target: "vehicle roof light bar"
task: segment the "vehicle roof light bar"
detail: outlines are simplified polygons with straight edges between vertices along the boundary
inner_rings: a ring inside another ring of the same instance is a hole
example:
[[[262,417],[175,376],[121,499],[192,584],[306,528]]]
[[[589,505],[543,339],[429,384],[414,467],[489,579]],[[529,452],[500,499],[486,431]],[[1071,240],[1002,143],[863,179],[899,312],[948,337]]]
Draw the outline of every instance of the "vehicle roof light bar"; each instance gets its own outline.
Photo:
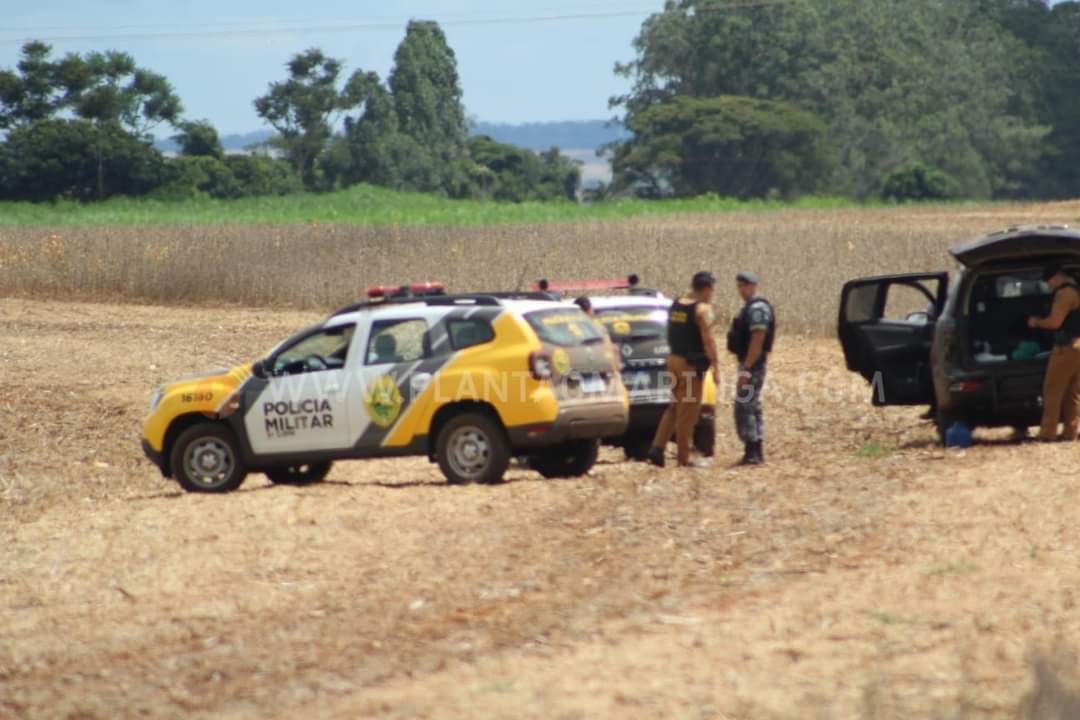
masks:
[[[631,274],[625,278],[617,280],[588,280],[566,281],[550,281],[546,279],[541,279],[531,285],[534,291],[561,293],[565,292],[595,290],[628,290],[636,288],[640,282],[638,274]]]

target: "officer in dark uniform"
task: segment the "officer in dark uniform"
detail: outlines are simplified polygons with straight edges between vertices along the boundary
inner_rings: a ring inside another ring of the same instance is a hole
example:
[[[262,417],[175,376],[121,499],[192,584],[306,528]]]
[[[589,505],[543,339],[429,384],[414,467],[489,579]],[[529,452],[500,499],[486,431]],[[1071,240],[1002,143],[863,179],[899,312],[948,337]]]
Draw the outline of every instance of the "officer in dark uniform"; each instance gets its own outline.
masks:
[[[776,332],[776,321],[774,309],[768,301],[757,294],[758,278],[751,272],[739,272],[736,277],[737,290],[744,303],[743,307],[732,323],[727,339],[728,351],[735,355],[739,362],[734,408],[735,422],[739,438],[744,444],[745,451],[740,465],[759,465],[764,463],[764,421],[761,397],[766,379],[768,355],[772,350]]]
[[[1047,318],[1030,317],[1028,323],[1031,328],[1054,331],[1054,347],[1051,353],[1044,380],[1043,395],[1043,412],[1039,440],[1050,441],[1058,439],[1058,424],[1064,423],[1063,440],[1075,441],[1080,431],[1080,351],[1080,288],[1060,265],[1051,265],[1044,270],[1043,278],[1054,293],[1051,311]]]
[[[664,450],[674,433],[678,449],[678,462],[681,467],[708,467],[708,460],[691,461],[690,452],[693,431],[698,421],[702,405],[704,384],[708,369],[716,365],[718,355],[712,329],[714,317],[711,305],[716,280],[710,272],[702,271],[693,275],[691,292],[673,302],[669,310],[668,327],[669,354],[667,368],[673,382],[671,403],[663,415],[647,457],[652,464],[663,467],[665,463]]]

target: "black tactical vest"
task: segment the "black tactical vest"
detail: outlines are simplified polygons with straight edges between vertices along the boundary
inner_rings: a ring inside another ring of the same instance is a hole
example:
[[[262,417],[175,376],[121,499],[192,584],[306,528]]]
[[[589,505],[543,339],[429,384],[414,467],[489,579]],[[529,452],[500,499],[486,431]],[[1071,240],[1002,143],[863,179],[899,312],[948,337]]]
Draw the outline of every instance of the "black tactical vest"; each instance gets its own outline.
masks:
[[[687,302],[676,300],[669,309],[668,328],[668,340],[671,354],[682,357],[693,362],[699,361],[705,357],[704,342],[697,322],[696,311],[699,303],[695,301]]]
[[[1066,317],[1061,326],[1055,333],[1055,344],[1060,346],[1071,345],[1073,341],[1080,337],[1080,310],[1073,310]],[[1069,282],[1057,289],[1054,293],[1055,300],[1058,293],[1067,288],[1071,288],[1080,293],[1080,286],[1073,282]]]
[[[727,343],[728,351],[736,356],[740,362],[744,360],[749,350],[752,333],[751,328],[750,308],[754,304],[760,303],[766,305],[770,312],[770,320],[763,348],[763,353],[767,354],[772,351],[776,332],[776,317],[774,308],[766,299],[759,297],[754,297],[744,305],[741,311],[734,319],[727,335]]]

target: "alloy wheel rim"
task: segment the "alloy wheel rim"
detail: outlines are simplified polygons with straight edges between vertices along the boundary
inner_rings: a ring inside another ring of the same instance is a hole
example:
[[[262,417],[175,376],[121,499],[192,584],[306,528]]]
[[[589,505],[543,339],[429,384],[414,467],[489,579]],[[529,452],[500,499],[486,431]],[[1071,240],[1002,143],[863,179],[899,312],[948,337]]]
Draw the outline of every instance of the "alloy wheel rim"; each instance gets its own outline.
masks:
[[[206,487],[213,487],[225,481],[231,474],[235,466],[235,461],[232,449],[224,442],[217,438],[202,438],[190,444],[185,454],[185,468],[189,478]]]
[[[455,473],[465,478],[474,479],[482,475],[490,463],[491,451],[490,443],[486,435],[478,428],[471,426],[467,426],[456,429],[448,441],[448,460]]]

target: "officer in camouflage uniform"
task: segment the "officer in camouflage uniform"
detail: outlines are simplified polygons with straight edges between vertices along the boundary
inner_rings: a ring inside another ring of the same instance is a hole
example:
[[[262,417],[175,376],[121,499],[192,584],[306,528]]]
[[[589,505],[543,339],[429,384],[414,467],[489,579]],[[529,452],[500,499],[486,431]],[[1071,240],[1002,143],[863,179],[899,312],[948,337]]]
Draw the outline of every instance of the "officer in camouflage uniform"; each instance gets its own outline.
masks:
[[[733,322],[728,334],[728,350],[737,357],[739,363],[734,408],[735,421],[738,435],[744,445],[745,451],[740,465],[759,465],[764,463],[764,421],[761,397],[766,379],[768,356],[772,349],[776,330],[776,321],[774,309],[768,301],[757,294],[758,279],[752,272],[741,272],[736,276],[737,290],[745,304]]]

